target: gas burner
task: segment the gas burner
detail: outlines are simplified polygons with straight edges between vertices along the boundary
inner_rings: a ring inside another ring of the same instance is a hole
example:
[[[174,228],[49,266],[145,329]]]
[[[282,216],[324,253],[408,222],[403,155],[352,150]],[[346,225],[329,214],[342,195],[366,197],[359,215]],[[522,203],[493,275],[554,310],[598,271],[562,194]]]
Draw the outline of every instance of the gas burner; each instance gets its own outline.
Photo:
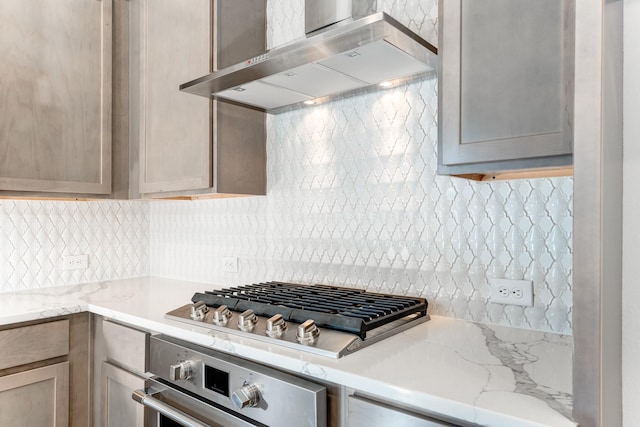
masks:
[[[249,336],[255,339],[337,358],[423,322],[429,319],[426,299],[420,298],[368,292],[360,289],[322,285],[306,285],[278,282],[269,282],[195,293],[192,302],[167,314],[166,318],[192,323],[233,334]]]

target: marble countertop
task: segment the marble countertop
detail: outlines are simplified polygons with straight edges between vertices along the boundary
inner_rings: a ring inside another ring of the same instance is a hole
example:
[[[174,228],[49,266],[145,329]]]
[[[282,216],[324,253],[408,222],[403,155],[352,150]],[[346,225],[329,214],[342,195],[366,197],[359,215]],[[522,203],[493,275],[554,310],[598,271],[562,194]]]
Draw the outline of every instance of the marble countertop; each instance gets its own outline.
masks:
[[[387,400],[480,425],[512,427],[517,426],[576,426],[571,420],[572,390],[572,337],[534,331],[474,323],[432,315],[432,320],[337,360],[297,351],[164,319],[164,313],[188,302],[194,292],[214,287],[206,284],[159,278],[140,278],[42,289],[0,294],[0,324],[8,324],[86,311],[152,331],[174,336],[198,344],[252,359],[284,369],[360,390]]]

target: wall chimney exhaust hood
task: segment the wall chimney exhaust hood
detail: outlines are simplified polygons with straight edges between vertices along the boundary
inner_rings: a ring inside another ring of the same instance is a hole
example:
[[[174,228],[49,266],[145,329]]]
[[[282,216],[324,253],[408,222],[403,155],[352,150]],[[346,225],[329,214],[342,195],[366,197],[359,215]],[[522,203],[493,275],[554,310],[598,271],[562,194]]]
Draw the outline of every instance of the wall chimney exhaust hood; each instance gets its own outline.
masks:
[[[437,49],[419,36],[385,13],[376,13],[376,2],[371,0],[305,0],[305,23],[307,34],[305,38],[269,51],[264,54],[181,85],[181,91],[240,105],[274,114],[353,95],[436,75],[437,65]]]

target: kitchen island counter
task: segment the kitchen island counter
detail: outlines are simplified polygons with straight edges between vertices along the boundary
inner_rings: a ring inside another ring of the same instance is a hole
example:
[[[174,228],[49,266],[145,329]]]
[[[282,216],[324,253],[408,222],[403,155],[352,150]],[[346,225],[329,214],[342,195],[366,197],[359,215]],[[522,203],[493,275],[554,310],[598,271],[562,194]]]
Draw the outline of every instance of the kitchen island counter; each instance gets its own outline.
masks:
[[[0,324],[9,324],[87,311],[140,328],[168,335],[284,369],[365,392],[369,395],[424,411],[482,425],[499,426],[575,426],[570,419],[572,400],[571,380],[573,343],[570,336],[475,323],[435,316],[429,321],[339,359],[332,359],[165,319],[165,313],[189,301],[193,293],[214,287],[209,284],[158,278],[140,278],[42,289],[0,294]]]

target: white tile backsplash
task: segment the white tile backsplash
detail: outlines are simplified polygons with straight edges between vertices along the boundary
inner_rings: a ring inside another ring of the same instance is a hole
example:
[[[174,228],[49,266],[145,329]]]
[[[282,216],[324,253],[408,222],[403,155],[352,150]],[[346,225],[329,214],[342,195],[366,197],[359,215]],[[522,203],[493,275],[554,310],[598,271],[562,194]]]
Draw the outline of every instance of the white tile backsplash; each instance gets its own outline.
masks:
[[[266,197],[192,202],[156,202],[151,204],[151,272],[156,275],[204,281],[217,285],[234,285],[267,280],[283,280],[356,286],[370,290],[424,296],[429,300],[431,313],[466,319],[567,333],[571,333],[572,280],[572,178],[563,178],[480,183],[436,175],[437,105],[437,81],[431,80],[268,118],[268,192]],[[437,2],[431,0],[383,1],[378,5],[435,45],[437,38]],[[303,36],[303,0],[268,1],[269,46],[277,46]],[[511,307],[489,303],[488,277],[525,278],[535,281],[535,307]],[[240,269],[239,273],[223,273],[220,267],[223,256],[238,256]]]
[[[571,333],[573,179],[563,178],[481,183],[436,175],[437,105],[437,81],[426,81],[268,118],[268,196],[206,201],[104,202],[0,201],[0,292],[150,274],[206,282],[216,286],[271,280],[283,280],[356,286],[370,290],[423,296],[428,299],[431,313],[471,320],[566,333]],[[437,3],[431,0],[379,1],[381,7],[435,44],[437,24]],[[272,1],[268,2],[270,46],[277,46],[303,34],[303,0]],[[526,278],[534,281],[535,307],[521,308],[488,303],[488,277]],[[64,254],[89,253],[91,266],[85,271],[62,271],[59,266]],[[239,273],[223,273],[221,266],[223,256],[238,256]]]
[[[268,196],[222,200],[151,203],[151,271],[155,275],[209,282],[216,286],[275,280],[355,286],[375,291],[416,295],[428,298],[432,313],[472,320],[567,333],[571,333],[572,218],[572,178],[561,178],[481,183],[436,175],[436,80],[432,80],[268,118]],[[525,278],[535,281],[535,307],[510,307],[488,303],[489,292],[488,277]],[[223,256],[239,257],[239,273],[225,273],[220,269]]]
[[[5,292],[95,281],[145,276],[149,274],[149,205],[144,202],[119,202],[113,201],[85,202],[5,200],[0,200],[0,292]],[[62,270],[63,255],[89,254],[89,268],[85,270]]]

